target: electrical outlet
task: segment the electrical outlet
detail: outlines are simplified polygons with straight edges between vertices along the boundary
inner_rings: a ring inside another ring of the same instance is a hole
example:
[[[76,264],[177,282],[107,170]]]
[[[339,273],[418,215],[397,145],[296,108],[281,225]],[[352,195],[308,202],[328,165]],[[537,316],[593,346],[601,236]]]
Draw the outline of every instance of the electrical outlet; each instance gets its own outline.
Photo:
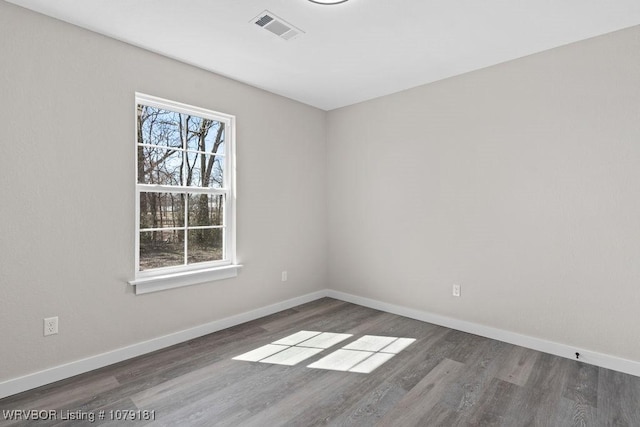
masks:
[[[57,317],[45,318],[44,319],[44,336],[48,336],[50,335],[57,334],[58,332],[58,317],[56,316]]]
[[[461,295],[461,285],[455,284],[453,284],[452,291],[452,295],[455,297],[460,297]]]
[[[281,278],[282,282],[286,282],[288,279],[288,272],[286,271],[282,271]]]

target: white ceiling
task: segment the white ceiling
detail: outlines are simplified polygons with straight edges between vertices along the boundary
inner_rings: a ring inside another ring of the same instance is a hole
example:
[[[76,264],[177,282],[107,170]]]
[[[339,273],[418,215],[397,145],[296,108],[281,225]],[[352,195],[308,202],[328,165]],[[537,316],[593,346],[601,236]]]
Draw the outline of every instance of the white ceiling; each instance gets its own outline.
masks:
[[[13,3],[287,97],[327,110],[333,109],[449,77],[616,30],[640,24],[640,0],[353,0],[333,6],[320,5],[304,0],[7,0]],[[249,21],[266,9],[302,30],[306,33],[286,42]]]

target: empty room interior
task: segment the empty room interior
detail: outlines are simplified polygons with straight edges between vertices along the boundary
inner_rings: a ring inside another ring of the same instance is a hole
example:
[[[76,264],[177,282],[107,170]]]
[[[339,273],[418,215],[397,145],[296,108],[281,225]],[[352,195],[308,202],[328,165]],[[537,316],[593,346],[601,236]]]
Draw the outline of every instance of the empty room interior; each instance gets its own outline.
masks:
[[[197,0],[191,1],[1,0],[0,11],[0,267],[0,426],[38,423],[42,425],[383,425],[396,426],[533,425],[640,426],[640,3],[636,0],[543,2],[387,0]]]

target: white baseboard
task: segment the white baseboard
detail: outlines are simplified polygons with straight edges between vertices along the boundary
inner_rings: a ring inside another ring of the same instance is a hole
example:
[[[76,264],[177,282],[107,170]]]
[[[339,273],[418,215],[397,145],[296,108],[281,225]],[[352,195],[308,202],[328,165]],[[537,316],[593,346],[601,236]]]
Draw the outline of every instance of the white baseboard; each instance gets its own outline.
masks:
[[[111,351],[82,359],[6,381],[0,383],[0,398],[12,395],[116,363],[196,338],[234,326],[294,307],[326,296],[326,290],[322,290],[236,315],[185,330],[138,343]]]
[[[580,354],[579,360],[586,363],[640,377],[640,362],[621,358],[576,347],[516,333],[479,324],[392,304],[333,290],[327,290],[326,296],[359,305],[410,318],[489,338],[508,343],[575,360],[575,352]]]
[[[9,396],[135,357],[228,328],[322,298],[327,297],[450,328],[575,360],[575,353],[579,352],[581,361],[594,365],[640,377],[640,362],[619,358],[614,356],[591,351],[487,326],[435,314],[329,289],[315,292],[195,327],[114,350],[9,380],[0,383],[0,398]]]

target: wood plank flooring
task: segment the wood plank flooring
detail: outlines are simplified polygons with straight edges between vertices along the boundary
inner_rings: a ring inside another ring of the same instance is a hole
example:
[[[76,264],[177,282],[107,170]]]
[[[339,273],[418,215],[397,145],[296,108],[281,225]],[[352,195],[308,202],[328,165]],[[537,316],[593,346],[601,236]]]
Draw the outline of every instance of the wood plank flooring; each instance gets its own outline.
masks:
[[[47,426],[85,425],[232,426],[482,426],[640,426],[640,378],[418,321],[331,299],[325,298],[301,306],[121,363],[0,400],[0,426],[42,425]],[[415,338],[415,342],[369,374],[312,369],[306,366],[363,336],[372,335]],[[232,360],[236,356],[295,333],[301,330],[347,333],[352,337],[294,366],[287,366]],[[56,410],[56,418],[37,422],[6,420],[6,410]],[[144,410],[155,411],[155,420],[126,421],[110,419],[111,411]],[[60,419],[68,412],[95,415],[95,421]],[[104,411],[105,419],[99,419],[100,411]]]

